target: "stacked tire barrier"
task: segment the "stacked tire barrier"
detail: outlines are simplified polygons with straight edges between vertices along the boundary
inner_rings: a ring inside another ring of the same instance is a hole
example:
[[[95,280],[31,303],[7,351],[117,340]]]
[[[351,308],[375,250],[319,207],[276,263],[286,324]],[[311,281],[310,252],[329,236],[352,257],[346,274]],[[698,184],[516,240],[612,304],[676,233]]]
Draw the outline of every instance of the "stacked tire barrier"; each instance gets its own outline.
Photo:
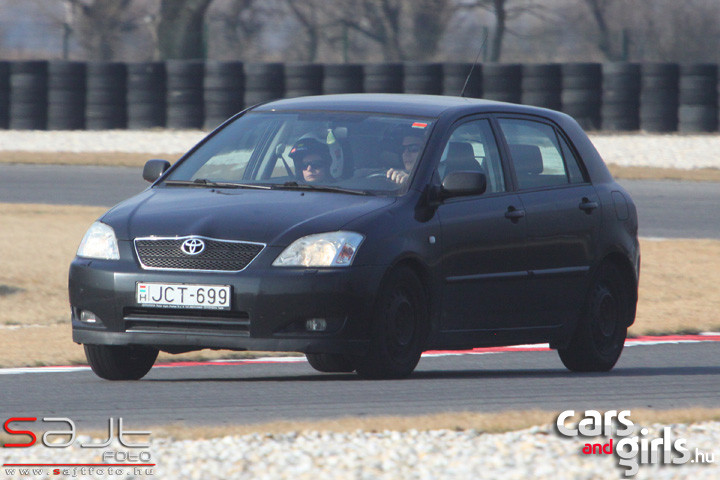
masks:
[[[718,66],[713,64],[700,64],[696,65],[683,65],[680,69],[679,121],[679,131],[684,132],[713,132],[718,130]]]
[[[165,64],[161,62],[148,62],[146,63],[134,63],[128,64],[127,79],[127,123],[129,129],[143,129],[157,127],[164,127],[166,123],[166,71]]]
[[[242,110],[244,102],[245,78],[243,62],[207,62],[205,66],[204,87],[204,128],[213,129],[236,113]]]
[[[650,132],[672,132],[677,130],[678,124],[679,78],[679,66],[675,64],[643,64],[641,68],[640,120],[640,129]]]
[[[212,129],[244,108],[276,99],[321,94],[366,93],[398,93],[460,95],[464,87],[466,97],[528,104],[562,111],[572,116],[587,130],[670,132],[718,132],[718,64],[681,65],[666,63],[640,64],[634,63],[510,64],[430,63],[409,62],[401,63],[357,64],[261,63],[182,61],[126,63],[47,61],[0,61],[0,129],[107,129],[130,128]]]
[[[8,62],[0,61],[0,129],[7,129],[9,125],[10,86],[10,63]]]
[[[245,64],[244,68],[246,85],[245,94],[245,104],[249,106],[275,99],[283,97],[285,89],[284,76],[284,65],[280,63],[270,63],[266,64],[258,63],[253,64]]]
[[[404,67],[404,93],[418,94],[441,95],[443,91],[443,72],[442,65],[438,63],[406,63]]]
[[[524,65],[522,72],[522,103],[535,106],[557,110],[562,109],[562,73],[560,64],[539,64],[537,65]]]
[[[471,98],[481,98],[483,93],[482,72],[482,65],[478,64],[474,66],[472,63],[451,63],[449,64],[443,64],[443,95],[456,96],[460,96],[465,88],[464,96]]]
[[[639,100],[641,83],[640,78],[640,65],[631,63],[612,63],[603,65],[603,70],[602,125],[603,130],[617,131],[638,130],[640,122],[639,112],[640,108]]]
[[[318,95],[322,93],[323,75],[324,74],[322,65],[316,64],[288,64],[284,66],[285,78],[285,98],[293,98],[303,96],[307,96]]]
[[[55,61],[49,63],[48,72],[48,116],[47,129],[52,130],[72,130],[85,128],[85,100],[87,95],[86,88],[86,64],[79,62],[67,62]]]
[[[324,67],[324,75],[322,93],[327,94],[354,93],[363,93],[363,66],[358,64],[326,64]]]
[[[576,64],[565,64],[561,66],[563,88],[561,96],[562,111],[575,118],[583,128],[590,130],[600,129],[601,125],[602,83],[602,68],[601,64],[580,63]]]
[[[185,129],[202,128],[204,121],[204,96],[203,92],[204,64],[198,61],[168,61],[166,65],[167,75],[167,124],[168,128]]]
[[[521,103],[522,99],[522,65],[516,64],[488,64],[483,66],[483,98],[500,101],[514,103]]]
[[[403,63],[385,63],[383,64],[372,64],[364,65],[363,70],[363,76],[364,80],[363,89],[366,93],[403,93],[404,75]]]
[[[47,128],[48,62],[44,61],[28,61],[26,62],[14,62],[10,64],[9,128],[14,129],[43,129]]]
[[[127,87],[127,65],[123,63],[110,63],[92,62],[87,64],[86,75],[87,95],[85,121],[87,130],[125,129],[127,125],[126,97]]]

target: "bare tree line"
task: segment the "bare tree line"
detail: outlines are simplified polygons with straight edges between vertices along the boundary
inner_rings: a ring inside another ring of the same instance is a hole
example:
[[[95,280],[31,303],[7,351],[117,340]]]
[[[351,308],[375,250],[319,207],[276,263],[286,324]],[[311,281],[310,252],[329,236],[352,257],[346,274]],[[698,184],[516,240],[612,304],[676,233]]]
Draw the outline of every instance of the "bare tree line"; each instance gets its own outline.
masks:
[[[716,0],[512,0],[54,0],[25,0],[34,5],[39,20],[56,26],[62,37],[65,57],[82,60],[113,60],[134,61],[205,58],[222,60],[320,62],[472,61],[482,51],[482,60],[496,62],[599,61],[720,62],[720,3]],[[0,39],[0,57],[4,49]]]

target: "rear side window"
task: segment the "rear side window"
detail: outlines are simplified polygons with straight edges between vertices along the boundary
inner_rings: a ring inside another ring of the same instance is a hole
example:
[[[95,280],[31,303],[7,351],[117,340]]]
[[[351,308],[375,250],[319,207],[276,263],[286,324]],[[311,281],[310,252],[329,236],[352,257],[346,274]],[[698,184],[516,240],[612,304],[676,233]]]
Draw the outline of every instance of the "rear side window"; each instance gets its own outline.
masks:
[[[585,179],[571,150],[564,140],[556,135],[555,129],[549,125],[535,121],[516,119],[498,119],[500,127],[508,145],[520,189],[527,189],[576,183],[582,183]]]

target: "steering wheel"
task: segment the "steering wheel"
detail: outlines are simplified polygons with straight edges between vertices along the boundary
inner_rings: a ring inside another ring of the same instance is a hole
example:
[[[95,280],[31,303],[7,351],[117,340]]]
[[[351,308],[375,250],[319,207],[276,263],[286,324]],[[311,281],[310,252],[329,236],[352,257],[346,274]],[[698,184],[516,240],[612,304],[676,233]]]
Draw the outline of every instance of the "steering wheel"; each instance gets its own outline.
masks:
[[[386,170],[382,172],[374,172],[370,173],[365,176],[366,179],[381,178],[383,178],[388,179]]]

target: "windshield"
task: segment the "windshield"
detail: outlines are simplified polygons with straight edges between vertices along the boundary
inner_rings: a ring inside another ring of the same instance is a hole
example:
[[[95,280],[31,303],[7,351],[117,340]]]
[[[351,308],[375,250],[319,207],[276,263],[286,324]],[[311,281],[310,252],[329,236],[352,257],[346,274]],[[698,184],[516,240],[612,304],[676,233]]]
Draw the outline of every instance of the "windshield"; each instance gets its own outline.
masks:
[[[378,114],[323,112],[250,112],[225,127],[185,159],[163,180],[166,185],[226,186],[278,188],[301,188],[395,195],[405,191],[414,172],[432,124],[431,119]]]

